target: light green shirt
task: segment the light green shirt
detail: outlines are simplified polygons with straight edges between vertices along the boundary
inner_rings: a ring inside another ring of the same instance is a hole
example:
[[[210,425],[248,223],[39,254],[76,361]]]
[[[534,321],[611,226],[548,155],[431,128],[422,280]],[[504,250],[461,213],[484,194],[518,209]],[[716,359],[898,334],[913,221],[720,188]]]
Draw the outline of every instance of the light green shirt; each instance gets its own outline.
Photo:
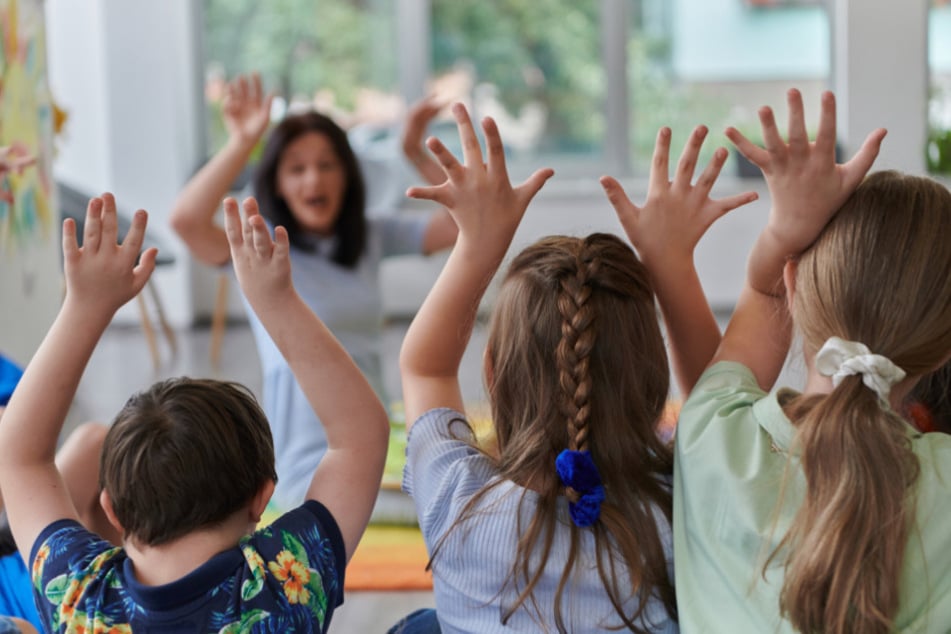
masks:
[[[683,632],[793,632],[793,627],[779,616],[779,593],[782,583],[782,561],[772,561],[764,579],[763,565],[785,533],[802,497],[804,479],[795,459],[789,465],[790,475],[782,492],[788,453],[795,431],[779,405],[790,394],[787,389],[771,395],[759,388],[750,370],[738,363],[721,362],[706,370],[681,410],[676,437],[674,508],[674,562],[680,626]],[[922,469],[915,490],[917,497],[916,522],[907,545],[901,580],[901,599],[896,621],[899,632],[951,632],[951,436],[938,433],[921,434],[909,426],[908,433]],[[782,494],[782,507],[777,509]]]

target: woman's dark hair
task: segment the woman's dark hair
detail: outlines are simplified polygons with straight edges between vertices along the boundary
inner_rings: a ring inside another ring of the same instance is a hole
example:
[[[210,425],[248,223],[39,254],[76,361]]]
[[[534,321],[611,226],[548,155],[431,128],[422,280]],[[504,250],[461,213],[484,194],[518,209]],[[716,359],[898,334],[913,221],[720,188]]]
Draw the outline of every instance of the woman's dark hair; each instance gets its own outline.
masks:
[[[324,135],[331,143],[345,173],[345,188],[341,203],[341,209],[332,231],[338,240],[331,261],[345,267],[354,268],[365,248],[367,228],[365,213],[365,185],[358,161],[350,145],[345,131],[328,117],[317,112],[310,111],[285,117],[270,133],[253,177],[253,190],[259,204],[261,214],[273,225],[285,226],[293,247],[305,250],[312,250],[312,246],[302,237],[303,231],[292,214],[286,202],[277,190],[277,173],[279,162],[288,145],[304,134],[312,132]]]

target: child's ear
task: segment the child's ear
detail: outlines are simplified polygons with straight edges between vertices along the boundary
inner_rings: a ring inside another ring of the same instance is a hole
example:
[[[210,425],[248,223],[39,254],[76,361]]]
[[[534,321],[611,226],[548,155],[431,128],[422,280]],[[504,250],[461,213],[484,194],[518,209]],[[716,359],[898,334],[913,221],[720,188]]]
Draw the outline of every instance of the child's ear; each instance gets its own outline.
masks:
[[[255,525],[259,523],[261,518],[274,491],[275,487],[275,482],[269,479],[261,486],[259,490],[252,499],[249,511],[249,520]]]
[[[786,290],[786,299],[787,307],[791,312],[795,291],[795,283],[798,264],[798,259],[790,258],[786,260],[783,270],[783,279]]]
[[[111,499],[107,491],[104,489],[100,492],[99,501],[109,522],[116,530],[124,538],[125,530],[115,515]]]

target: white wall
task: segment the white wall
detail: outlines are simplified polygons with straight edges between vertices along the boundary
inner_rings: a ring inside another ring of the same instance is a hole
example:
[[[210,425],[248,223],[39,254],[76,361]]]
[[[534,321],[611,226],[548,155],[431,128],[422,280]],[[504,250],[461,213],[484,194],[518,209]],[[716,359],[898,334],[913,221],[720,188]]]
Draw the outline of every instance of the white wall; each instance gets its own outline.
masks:
[[[55,168],[56,177],[70,185],[94,194],[111,190],[124,209],[146,208],[150,213],[149,234],[177,258],[177,265],[159,268],[153,278],[172,324],[185,325],[191,322],[190,266],[185,250],[168,228],[168,211],[178,189],[190,173],[199,150],[199,92],[194,77],[197,39],[193,36],[195,4],[190,0],[82,0],[47,0],[47,16],[49,35],[50,81],[54,95],[70,117]],[[118,319],[137,320],[138,315],[126,306]]]

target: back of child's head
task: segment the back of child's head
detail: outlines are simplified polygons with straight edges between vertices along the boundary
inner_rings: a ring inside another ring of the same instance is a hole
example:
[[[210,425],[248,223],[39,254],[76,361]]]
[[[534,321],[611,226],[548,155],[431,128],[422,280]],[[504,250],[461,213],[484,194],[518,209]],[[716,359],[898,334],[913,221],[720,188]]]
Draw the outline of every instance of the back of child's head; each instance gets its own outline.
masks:
[[[807,493],[781,548],[789,548],[781,605],[798,630],[830,632],[890,632],[899,600],[899,578],[914,507],[907,494],[919,476],[920,465],[911,447],[905,422],[877,392],[864,385],[861,373],[844,377],[828,395],[801,397],[786,409],[796,426]],[[946,188],[930,179],[880,171],[867,177],[797,263],[792,309],[793,321],[802,336],[805,354],[811,357],[832,337],[866,345],[872,354],[883,356],[913,378],[935,370],[951,352],[951,194]]]
[[[652,507],[670,516],[671,496],[663,475],[672,472],[671,450],[655,434],[669,392],[669,368],[648,273],[630,247],[611,234],[593,234],[584,238],[557,236],[544,238],[515,256],[502,282],[491,321],[487,346],[488,368],[487,387],[498,444],[498,470],[503,477],[539,493],[535,518],[524,531],[512,575],[523,575],[534,548],[541,548],[540,562],[546,560],[551,543],[545,536],[555,529],[557,499],[564,494],[573,504],[579,501],[579,492],[564,485],[555,467],[562,451],[588,452],[602,482],[605,498],[596,521],[590,527],[596,536],[600,575],[620,614],[631,626],[637,617],[622,610],[633,596],[644,607],[651,595],[662,597],[674,614],[672,590]],[[530,596],[534,582],[529,576],[515,585],[523,590],[512,611]],[[566,555],[565,581],[576,559],[574,551]]]
[[[102,450],[100,485],[110,496],[114,512],[128,537],[143,545],[157,546],[174,540],[198,529],[209,528],[224,521],[250,501],[268,481],[276,481],[272,436],[266,417],[249,391],[239,384],[205,379],[176,378],[159,382],[130,398],[117,416],[105,439]]]

